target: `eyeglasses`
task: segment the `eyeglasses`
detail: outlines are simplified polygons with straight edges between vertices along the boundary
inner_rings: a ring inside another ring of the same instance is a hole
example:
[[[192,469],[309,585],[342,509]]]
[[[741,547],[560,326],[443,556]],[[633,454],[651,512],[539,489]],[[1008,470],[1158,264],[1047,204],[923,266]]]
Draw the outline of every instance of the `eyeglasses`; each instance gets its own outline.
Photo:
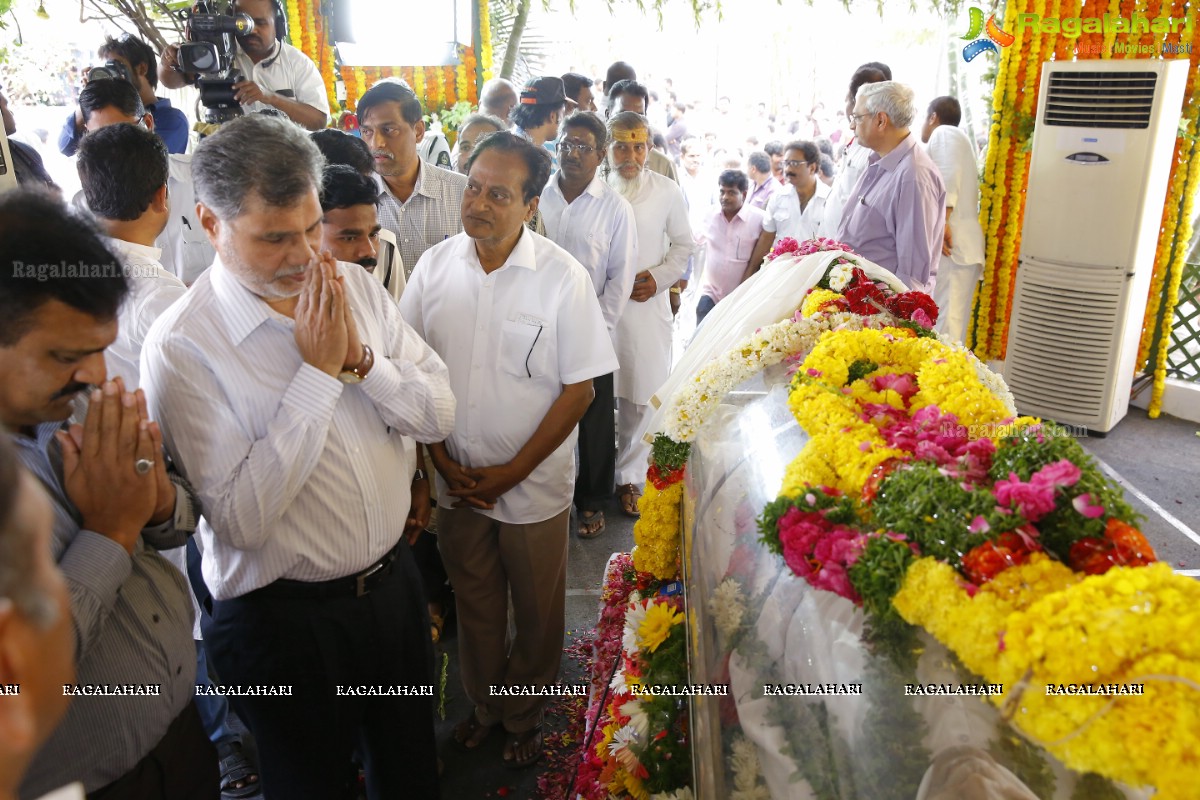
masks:
[[[567,156],[571,156],[575,153],[582,155],[586,155],[597,152],[598,148],[586,145],[573,143],[564,141],[560,141],[557,146],[558,150],[563,154]]]
[[[852,126],[856,126],[861,119],[872,116],[870,113],[856,114],[851,113],[848,117]]]
[[[804,165],[808,165],[812,163],[805,160],[784,160],[782,163],[784,167],[796,168]]]

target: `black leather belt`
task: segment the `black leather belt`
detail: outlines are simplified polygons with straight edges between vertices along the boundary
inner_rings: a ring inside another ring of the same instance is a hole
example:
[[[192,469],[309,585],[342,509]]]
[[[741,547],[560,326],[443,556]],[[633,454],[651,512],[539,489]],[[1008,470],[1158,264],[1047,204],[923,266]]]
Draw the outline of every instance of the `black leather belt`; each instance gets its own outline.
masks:
[[[260,596],[289,597],[297,597],[317,599],[352,596],[360,597],[370,593],[388,578],[391,574],[400,551],[406,544],[403,538],[378,561],[356,574],[321,582],[310,582],[280,579],[256,591]]]

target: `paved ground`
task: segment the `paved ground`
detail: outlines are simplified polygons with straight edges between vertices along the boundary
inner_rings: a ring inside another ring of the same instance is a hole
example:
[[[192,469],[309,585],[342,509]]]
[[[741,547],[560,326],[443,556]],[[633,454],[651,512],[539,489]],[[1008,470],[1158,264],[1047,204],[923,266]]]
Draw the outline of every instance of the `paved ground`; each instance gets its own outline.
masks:
[[[1099,460],[1111,477],[1123,484],[1128,499],[1138,511],[1147,517],[1142,528],[1160,558],[1180,570],[1200,577],[1200,424],[1165,416],[1151,421],[1143,409],[1131,408],[1129,414],[1106,438],[1092,437],[1080,440],[1084,447]]]

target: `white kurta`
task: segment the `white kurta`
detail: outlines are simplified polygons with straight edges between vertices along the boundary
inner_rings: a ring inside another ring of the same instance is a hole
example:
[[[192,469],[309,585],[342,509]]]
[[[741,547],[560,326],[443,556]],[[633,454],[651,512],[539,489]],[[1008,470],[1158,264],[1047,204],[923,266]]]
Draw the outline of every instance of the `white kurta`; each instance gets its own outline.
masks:
[[[979,179],[974,147],[966,133],[954,126],[940,125],[931,132],[926,151],[938,168],[946,187],[946,206],[952,209],[946,221],[952,235],[951,254],[941,256],[933,296],[939,308],[939,318],[935,329],[963,342],[967,333],[976,285],[981,277],[985,251],[984,237],[979,220]]]
[[[668,289],[683,276],[694,245],[686,204],[679,184],[647,170],[644,174],[644,182],[635,197],[629,198],[635,214],[638,243],[638,272],[649,270],[657,285],[657,295],[644,302],[628,302],[624,309],[615,336],[620,367],[615,380],[615,396],[643,406],[666,379],[671,367],[672,317]]]

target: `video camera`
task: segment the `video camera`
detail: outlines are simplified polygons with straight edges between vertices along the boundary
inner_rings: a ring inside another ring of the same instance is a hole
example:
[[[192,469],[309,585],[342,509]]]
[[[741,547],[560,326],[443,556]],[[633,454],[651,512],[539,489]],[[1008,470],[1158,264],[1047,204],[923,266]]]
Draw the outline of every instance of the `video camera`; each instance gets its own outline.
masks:
[[[117,80],[124,80],[132,85],[137,86],[131,74],[125,64],[119,61],[112,60],[108,60],[103,65],[91,68],[87,73],[86,80],[91,81],[110,79]]]
[[[243,79],[234,67],[235,37],[247,35],[255,28],[252,18],[243,13],[232,13],[232,3],[217,0],[199,0],[191,8],[180,11],[179,15],[185,24],[186,42],[179,46],[179,67],[183,72],[200,74],[197,83],[200,92],[200,100],[205,109],[205,122],[215,126],[242,115],[242,108],[234,96],[233,85]]]

